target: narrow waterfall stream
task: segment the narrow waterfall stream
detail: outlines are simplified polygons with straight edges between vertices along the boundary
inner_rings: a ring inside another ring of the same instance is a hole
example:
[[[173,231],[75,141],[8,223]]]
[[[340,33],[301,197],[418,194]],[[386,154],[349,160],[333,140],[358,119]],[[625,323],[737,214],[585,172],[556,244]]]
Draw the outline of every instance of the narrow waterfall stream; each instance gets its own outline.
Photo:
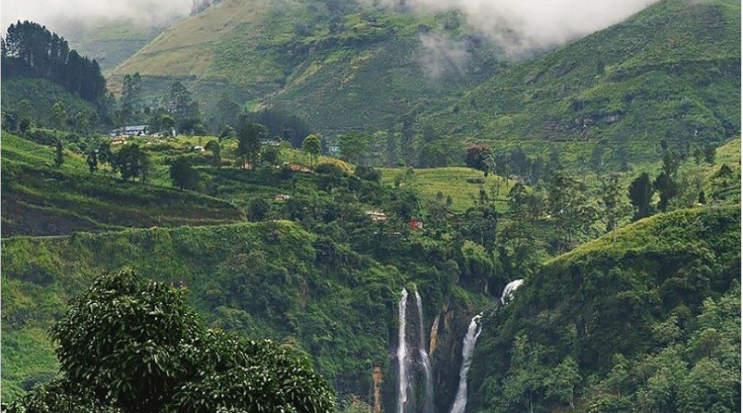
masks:
[[[407,394],[409,383],[409,371],[408,366],[409,362],[407,345],[406,340],[406,315],[408,291],[403,287],[401,299],[398,305],[399,315],[398,346],[397,352],[398,364],[398,394],[397,413],[405,413],[405,407],[407,403]]]
[[[472,320],[463,341],[462,356],[463,359],[460,371],[460,378],[459,385],[451,413],[464,413],[467,401],[467,376],[471,366],[472,357],[477,339],[482,331],[479,321],[482,315],[478,313]]]
[[[422,300],[417,290],[415,292],[419,321],[419,353],[424,371],[425,391],[423,409],[423,413],[434,413],[434,397],[433,380],[430,361],[428,353],[426,350],[425,331],[425,326],[423,316],[423,311]]]

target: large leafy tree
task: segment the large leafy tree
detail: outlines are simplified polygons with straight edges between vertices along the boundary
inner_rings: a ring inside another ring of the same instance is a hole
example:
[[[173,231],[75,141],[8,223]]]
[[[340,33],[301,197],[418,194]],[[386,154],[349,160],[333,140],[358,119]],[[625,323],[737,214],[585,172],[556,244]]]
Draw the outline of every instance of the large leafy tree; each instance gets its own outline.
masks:
[[[9,406],[3,406],[3,411],[16,412],[36,411],[43,412],[214,412],[219,411],[242,412],[329,412],[335,410],[332,391],[327,382],[313,372],[307,360],[268,341],[254,341],[216,331],[206,330],[185,300],[185,289],[176,289],[167,284],[142,280],[128,269],[98,278],[86,292],[71,302],[69,310],[52,328],[51,335],[60,345],[56,351],[61,367],[60,377],[51,383],[41,386]]]
[[[303,150],[310,158],[311,164],[315,163],[321,151],[321,145],[320,138],[314,134],[309,134],[303,141],[302,146]]]
[[[650,216],[653,211],[652,205],[653,187],[651,180],[647,172],[642,172],[630,185],[628,189],[630,200],[635,209],[633,220],[636,220]]]
[[[257,166],[260,156],[260,152],[262,141],[267,138],[268,134],[267,128],[260,124],[250,122],[247,117],[243,117],[242,125],[238,133],[238,140],[237,155],[243,160],[242,165],[244,168],[246,162],[250,162],[251,167],[254,168]]]
[[[465,159],[465,164],[469,167],[482,171],[486,177],[495,169],[495,165],[493,153],[489,146],[482,144],[474,144],[467,148]]]

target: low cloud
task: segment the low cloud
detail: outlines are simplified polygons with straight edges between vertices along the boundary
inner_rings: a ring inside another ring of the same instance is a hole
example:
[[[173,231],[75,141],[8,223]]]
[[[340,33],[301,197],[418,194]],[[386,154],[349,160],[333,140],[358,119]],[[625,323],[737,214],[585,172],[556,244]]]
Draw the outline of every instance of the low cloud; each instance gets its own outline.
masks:
[[[80,25],[85,25],[94,20],[128,20],[134,23],[151,26],[161,24],[178,17],[187,15],[191,10],[192,0],[42,0],[2,0],[1,13],[2,30],[5,31],[9,25],[18,21],[30,20],[46,26],[52,30],[56,30],[73,22]]]
[[[468,42],[465,40],[457,40],[449,38],[439,33],[426,33],[420,35],[421,43],[424,49],[420,59],[421,66],[428,77],[436,79],[440,78],[447,74],[454,74],[465,75],[467,64],[471,61],[471,56],[468,51]]]
[[[553,47],[610,26],[623,20],[658,0],[472,0],[388,0],[379,0],[383,4],[398,8],[403,4],[414,11],[427,12],[439,12],[451,10],[458,10],[474,30],[493,41],[507,53],[511,55]]]

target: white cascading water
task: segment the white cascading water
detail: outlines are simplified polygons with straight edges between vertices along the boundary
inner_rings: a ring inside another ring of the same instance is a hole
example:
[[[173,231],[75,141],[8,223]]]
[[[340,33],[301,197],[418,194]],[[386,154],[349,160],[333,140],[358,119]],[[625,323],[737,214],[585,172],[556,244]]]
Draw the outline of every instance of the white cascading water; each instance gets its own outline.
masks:
[[[467,401],[467,376],[471,366],[471,361],[477,339],[481,333],[482,329],[478,322],[483,315],[477,314],[472,320],[468,328],[467,334],[464,338],[463,343],[462,355],[463,359],[460,371],[460,377],[459,386],[455,398],[451,413],[464,413]]]
[[[507,300],[510,300],[513,296],[514,291],[522,285],[524,281],[523,279],[518,279],[508,283],[505,287],[502,293],[501,300],[501,304],[505,305]]]
[[[425,339],[425,326],[423,316],[422,300],[417,290],[415,292],[419,321],[419,353],[424,370],[425,388],[424,405],[423,413],[433,413],[433,382],[430,361],[428,353],[426,350]]]
[[[398,307],[399,313],[399,327],[397,356],[398,360],[398,398],[397,413],[404,413],[407,402],[407,391],[409,383],[408,361],[408,352],[405,333],[406,329],[406,307],[408,294],[407,290],[403,287],[402,294]]]

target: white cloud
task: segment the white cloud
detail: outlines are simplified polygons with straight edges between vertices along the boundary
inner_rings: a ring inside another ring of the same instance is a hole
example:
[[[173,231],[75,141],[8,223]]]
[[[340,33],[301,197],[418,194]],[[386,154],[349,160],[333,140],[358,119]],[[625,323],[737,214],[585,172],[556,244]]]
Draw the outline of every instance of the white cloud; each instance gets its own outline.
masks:
[[[3,0],[0,6],[0,17],[3,32],[11,24],[19,20],[30,20],[46,26],[53,30],[72,21],[82,24],[96,19],[129,20],[149,25],[161,23],[175,17],[187,15],[191,8],[192,0]]]
[[[602,29],[619,22],[658,0],[406,0],[405,4],[414,10],[424,12],[437,12],[455,9],[460,11],[472,28],[499,44],[507,52],[513,54],[558,45]],[[390,6],[398,5],[401,0],[380,0]]]

